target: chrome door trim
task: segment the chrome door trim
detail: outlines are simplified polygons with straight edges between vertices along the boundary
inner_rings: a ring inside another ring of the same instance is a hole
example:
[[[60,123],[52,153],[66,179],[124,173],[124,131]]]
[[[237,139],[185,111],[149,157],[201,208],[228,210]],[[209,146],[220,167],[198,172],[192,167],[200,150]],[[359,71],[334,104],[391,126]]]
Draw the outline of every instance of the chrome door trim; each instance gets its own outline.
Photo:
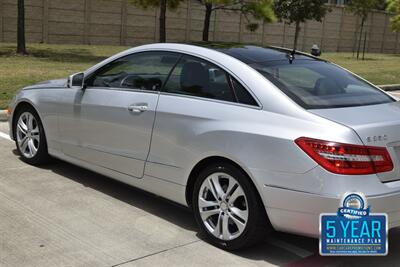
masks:
[[[236,102],[233,102],[215,99],[208,98],[195,96],[180,94],[176,93],[164,92],[160,92],[160,95],[164,95],[171,96],[181,97],[199,100],[205,101],[218,103],[222,104],[226,104],[236,106],[253,109],[258,110],[262,110],[262,107],[258,106],[249,105]]]
[[[146,90],[138,89],[125,88],[111,87],[98,87],[90,86],[92,87],[88,87],[84,90],[104,90],[121,91],[133,92],[140,93],[146,93],[159,94],[160,91],[157,90],[157,91]]]

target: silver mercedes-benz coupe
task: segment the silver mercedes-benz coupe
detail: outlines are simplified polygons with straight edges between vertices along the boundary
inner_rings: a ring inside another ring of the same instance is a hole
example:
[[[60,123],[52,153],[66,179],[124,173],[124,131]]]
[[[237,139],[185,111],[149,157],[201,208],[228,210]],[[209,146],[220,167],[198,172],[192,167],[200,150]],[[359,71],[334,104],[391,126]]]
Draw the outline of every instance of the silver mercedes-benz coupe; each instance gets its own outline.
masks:
[[[133,48],[111,57],[81,73],[75,74],[66,79],[43,82],[20,90],[10,103],[10,133],[23,160],[33,165],[46,163],[50,156],[78,165],[192,208],[201,232],[215,245],[232,250],[251,245],[264,238],[268,232],[274,230],[314,237],[319,235],[319,214],[329,212],[336,212],[344,192],[355,191],[364,193],[374,212],[388,212],[390,229],[400,225],[400,104],[395,99],[365,80],[334,64],[302,53],[281,48],[264,48],[253,46],[224,46],[204,47],[180,44],[152,44]]]

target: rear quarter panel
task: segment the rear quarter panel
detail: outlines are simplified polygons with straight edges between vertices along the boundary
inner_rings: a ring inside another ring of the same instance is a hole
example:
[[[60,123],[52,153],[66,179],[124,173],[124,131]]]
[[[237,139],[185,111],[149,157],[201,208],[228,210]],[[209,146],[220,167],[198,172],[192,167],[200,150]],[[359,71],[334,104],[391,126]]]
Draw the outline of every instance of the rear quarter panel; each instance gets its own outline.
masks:
[[[316,138],[359,143],[360,141],[354,133],[346,127],[333,123],[324,124],[275,113],[260,109],[223,102],[206,100],[198,98],[165,94],[161,94],[159,101],[153,134],[151,147],[145,171],[147,175],[161,178],[182,185],[186,185],[190,172],[197,163],[203,159],[212,156],[219,156],[227,158],[238,164],[250,175],[257,187],[261,188],[265,184],[276,184],[283,183],[291,185],[303,181],[293,181],[282,179],[274,181],[279,175],[273,175],[266,177],[260,177],[269,172],[278,173],[304,174],[318,165],[293,143],[296,138],[303,136],[307,136]],[[308,179],[303,186],[310,186],[313,182]]]

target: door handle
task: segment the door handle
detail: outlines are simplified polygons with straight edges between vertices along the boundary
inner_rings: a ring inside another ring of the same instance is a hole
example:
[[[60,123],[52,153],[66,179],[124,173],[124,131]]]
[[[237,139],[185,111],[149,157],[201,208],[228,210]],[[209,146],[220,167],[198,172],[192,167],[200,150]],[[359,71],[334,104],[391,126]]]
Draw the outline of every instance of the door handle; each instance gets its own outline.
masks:
[[[133,113],[138,114],[142,113],[143,112],[148,110],[148,105],[146,103],[142,103],[140,104],[135,104],[128,106],[128,110]]]

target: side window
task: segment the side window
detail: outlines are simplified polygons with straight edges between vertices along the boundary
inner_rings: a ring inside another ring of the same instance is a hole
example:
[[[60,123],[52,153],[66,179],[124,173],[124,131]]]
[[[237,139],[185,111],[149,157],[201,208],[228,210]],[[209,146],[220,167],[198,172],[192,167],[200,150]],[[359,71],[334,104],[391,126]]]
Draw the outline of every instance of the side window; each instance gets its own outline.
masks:
[[[160,90],[163,84],[167,78],[171,70],[178,60],[180,56],[179,54],[166,52],[141,52],[118,59],[106,65],[96,72],[86,81],[87,87],[102,87],[123,88],[145,90],[156,91]]]
[[[234,88],[237,99],[239,103],[248,105],[257,106],[258,106],[257,102],[255,100],[252,95],[248,92],[248,90],[243,87],[237,80],[232,77],[231,78],[232,84]]]
[[[167,92],[188,95],[233,102],[237,102],[233,90],[230,85],[227,73],[218,67],[204,60],[189,56],[183,56],[177,64],[165,86],[165,91]]]

